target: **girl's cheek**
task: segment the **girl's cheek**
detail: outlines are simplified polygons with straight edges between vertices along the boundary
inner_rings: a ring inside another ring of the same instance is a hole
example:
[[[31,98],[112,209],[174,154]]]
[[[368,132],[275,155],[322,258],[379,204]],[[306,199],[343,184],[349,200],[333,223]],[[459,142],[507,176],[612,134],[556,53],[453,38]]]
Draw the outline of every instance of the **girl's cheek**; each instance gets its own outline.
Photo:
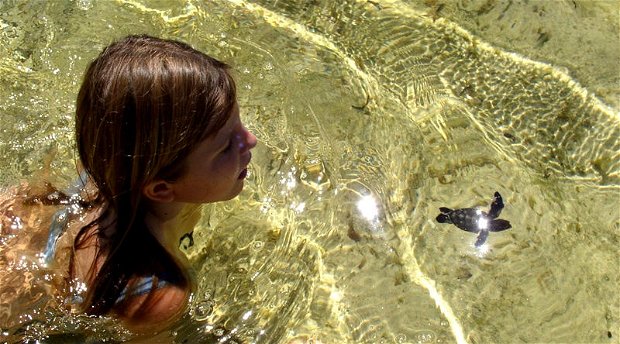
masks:
[[[224,169],[229,165],[233,163],[236,155],[237,155],[235,150],[232,149],[220,156],[215,165],[215,166],[212,167],[217,170]]]

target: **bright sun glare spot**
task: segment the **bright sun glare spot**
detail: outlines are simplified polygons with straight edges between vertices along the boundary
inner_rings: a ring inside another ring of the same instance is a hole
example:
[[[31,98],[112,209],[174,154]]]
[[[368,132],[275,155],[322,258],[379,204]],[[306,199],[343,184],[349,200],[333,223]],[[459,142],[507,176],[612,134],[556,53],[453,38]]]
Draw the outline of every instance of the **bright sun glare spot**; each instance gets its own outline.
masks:
[[[362,216],[368,220],[371,221],[375,220],[378,216],[379,212],[378,207],[376,201],[372,195],[366,195],[361,198],[357,203],[357,207]]]
[[[296,204],[297,203],[292,203],[290,206],[290,208],[294,210],[296,213],[300,213],[304,211],[305,207],[305,202],[303,202]]]
[[[296,187],[297,183],[294,171],[292,171],[285,174],[283,173],[278,173],[281,177],[279,183],[280,181],[280,184],[285,186],[289,191]]]
[[[264,197],[266,198],[263,198],[261,207],[260,208],[261,212],[266,214],[270,209],[271,208],[270,204],[271,204],[272,199],[268,197]]]
[[[289,172],[285,183],[288,190],[291,190],[296,187],[297,183],[294,174]]]
[[[338,302],[342,300],[342,293],[337,290],[333,290],[330,295],[330,299],[334,301]]]
[[[476,256],[480,257],[478,258],[483,258],[490,250],[490,249],[489,245],[485,243],[486,244],[480,245],[480,246],[476,248]]]
[[[249,318],[252,314],[252,310],[251,310],[247,311],[247,312],[243,314],[242,319],[244,321],[248,320]]]
[[[488,229],[488,225],[489,223],[488,219],[484,218],[485,217],[480,217],[477,224],[479,229]]]

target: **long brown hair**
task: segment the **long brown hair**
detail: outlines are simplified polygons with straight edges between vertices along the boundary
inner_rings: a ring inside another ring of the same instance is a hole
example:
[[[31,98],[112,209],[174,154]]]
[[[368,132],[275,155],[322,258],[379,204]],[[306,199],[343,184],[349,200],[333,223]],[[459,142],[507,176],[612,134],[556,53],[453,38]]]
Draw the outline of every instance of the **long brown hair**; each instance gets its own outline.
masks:
[[[221,128],[226,121],[236,101],[236,87],[227,65],[200,52],[181,42],[160,39],[143,35],[127,37],[109,46],[89,65],[78,95],[76,113],[76,138],[80,161],[96,187],[97,195],[91,202],[101,207],[102,211],[97,219],[80,230],[74,242],[74,251],[85,248],[95,234],[100,244],[90,270],[90,284],[83,305],[88,314],[104,314],[111,310],[122,291],[132,278],[165,272],[176,284],[187,285],[187,278],[167,252],[150,233],[144,222],[147,206],[142,191],[146,184],[156,179],[172,182],[184,174],[184,160],[198,143]],[[70,265],[70,278],[75,276],[74,252]]]

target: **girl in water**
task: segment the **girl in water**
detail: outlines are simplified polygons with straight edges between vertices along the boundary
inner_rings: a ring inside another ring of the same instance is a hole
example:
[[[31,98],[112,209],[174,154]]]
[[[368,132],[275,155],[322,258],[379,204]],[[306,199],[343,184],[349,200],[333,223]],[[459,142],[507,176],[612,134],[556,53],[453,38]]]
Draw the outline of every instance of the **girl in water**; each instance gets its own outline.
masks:
[[[86,286],[82,297],[74,299],[84,313],[94,315],[114,314],[133,330],[162,328],[182,314],[194,284],[187,259],[179,248],[181,238],[193,229],[197,204],[233,199],[242,190],[256,137],[245,128],[240,120],[234,81],[227,65],[179,42],[144,36],[130,36],[107,47],[88,67],[78,95],[76,111],[76,138],[80,162],[86,175],[79,202],[84,214],[79,219],[70,221],[67,229],[55,243],[55,262],[67,260],[69,286]]]

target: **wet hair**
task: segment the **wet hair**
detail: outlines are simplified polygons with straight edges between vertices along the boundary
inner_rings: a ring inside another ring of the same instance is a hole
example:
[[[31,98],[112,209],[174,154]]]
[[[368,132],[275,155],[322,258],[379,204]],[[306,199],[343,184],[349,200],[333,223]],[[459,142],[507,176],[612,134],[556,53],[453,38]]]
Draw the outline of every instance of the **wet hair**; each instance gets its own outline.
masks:
[[[88,276],[90,283],[83,305],[85,313],[100,315],[111,311],[121,293],[131,279],[148,275],[165,276],[179,285],[187,286],[188,278],[145,226],[144,217],[148,209],[143,190],[148,183],[158,179],[173,182],[184,174],[186,158],[199,142],[218,131],[228,119],[236,101],[236,87],[227,65],[196,50],[184,43],[142,35],[127,37],[110,45],[89,65],[79,92],[76,107],[76,138],[80,161],[98,192],[91,202],[103,209],[97,219],[80,229],[74,243],[74,251],[69,268],[69,277],[75,276],[75,252],[91,244],[94,234],[99,245]]]

